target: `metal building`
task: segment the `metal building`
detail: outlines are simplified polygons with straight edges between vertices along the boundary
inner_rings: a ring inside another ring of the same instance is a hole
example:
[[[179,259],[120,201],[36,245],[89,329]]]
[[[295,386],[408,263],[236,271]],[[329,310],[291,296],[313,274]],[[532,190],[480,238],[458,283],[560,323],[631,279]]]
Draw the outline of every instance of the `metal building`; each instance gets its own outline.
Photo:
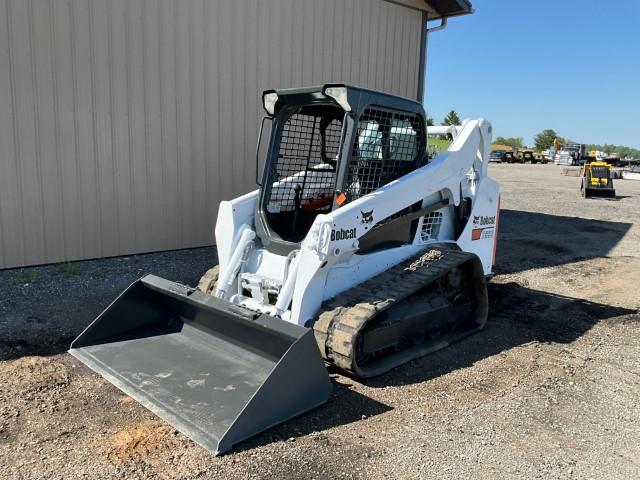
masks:
[[[378,89],[414,98],[420,95],[424,21],[431,9],[424,0],[62,0],[4,0],[0,2],[0,268],[199,246],[211,244],[218,202],[254,188],[254,148],[261,111],[260,94],[264,89],[341,82]]]

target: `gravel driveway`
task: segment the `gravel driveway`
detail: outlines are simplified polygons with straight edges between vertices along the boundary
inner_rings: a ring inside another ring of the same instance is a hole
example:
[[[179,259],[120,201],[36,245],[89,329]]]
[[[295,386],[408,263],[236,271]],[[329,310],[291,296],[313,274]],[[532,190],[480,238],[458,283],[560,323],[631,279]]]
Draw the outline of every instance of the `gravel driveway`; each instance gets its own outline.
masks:
[[[331,371],[335,390],[328,404],[245,442],[225,457],[213,457],[64,352],[72,339],[133,280],[147,272],[192,285],[216,259],[211,248],[151,254],[0,272],[0,478],[21,478],[339,478],[640,478],[640,314],[640,182],[617,180],[618,200],[583,200],[579,195],[579,178],[562,176],[555,165],[490,165],[491,174],[502,184],[502,211],[497,273],[490,283],[490,318],[485,331],[441,352],[413,362],[379,378],[360,383]]]

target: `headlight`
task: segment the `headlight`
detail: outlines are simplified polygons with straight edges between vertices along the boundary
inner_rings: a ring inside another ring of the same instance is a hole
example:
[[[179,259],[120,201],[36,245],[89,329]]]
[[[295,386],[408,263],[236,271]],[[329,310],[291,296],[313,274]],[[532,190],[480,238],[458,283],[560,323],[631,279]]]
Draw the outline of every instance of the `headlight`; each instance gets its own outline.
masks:
[[[347,89],[345,86],[331,86],[325,88],[323,93],[327,96],[332,98],[346,111],[352,111],[349,102],[348,104]]]
[[[266,112],[270,115],[274,115],[275,111],[275,105],[278,99],[278,94],[274,91],[272,91],[263,93],[263,107]]]

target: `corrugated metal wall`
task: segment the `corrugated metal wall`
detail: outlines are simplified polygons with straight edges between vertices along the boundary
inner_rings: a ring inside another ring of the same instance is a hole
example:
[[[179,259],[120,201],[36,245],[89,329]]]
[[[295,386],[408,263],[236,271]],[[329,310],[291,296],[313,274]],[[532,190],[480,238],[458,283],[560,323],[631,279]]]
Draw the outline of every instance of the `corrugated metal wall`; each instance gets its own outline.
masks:
[[[11,0],[0,0],[0,268],[205,245],[211,243],[217,203],[253,188],[255,138],[261,110],[260,94],[263,89],[346,81],[415,98],[417,92],[421,12],[380,0]]]

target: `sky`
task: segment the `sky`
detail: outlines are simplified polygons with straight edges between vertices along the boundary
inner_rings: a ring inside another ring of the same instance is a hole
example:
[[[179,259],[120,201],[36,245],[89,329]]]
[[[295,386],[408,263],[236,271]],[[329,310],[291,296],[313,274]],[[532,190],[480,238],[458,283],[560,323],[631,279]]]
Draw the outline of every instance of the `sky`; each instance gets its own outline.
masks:
[[[425,103],[426,112],[439,124],[450,109],[456,110],[462,118],[486,118],[493,126],[494,136],[523,137],[526,145],[532,146],[534,134],[551,127],[561,136],[580,143],[611,144],[640,148],[640,0],[601,1],[587,0],[526,1],[522,0],[471,0],[475,9],[475,14],[450,19],[446,29],[429,34]]]

